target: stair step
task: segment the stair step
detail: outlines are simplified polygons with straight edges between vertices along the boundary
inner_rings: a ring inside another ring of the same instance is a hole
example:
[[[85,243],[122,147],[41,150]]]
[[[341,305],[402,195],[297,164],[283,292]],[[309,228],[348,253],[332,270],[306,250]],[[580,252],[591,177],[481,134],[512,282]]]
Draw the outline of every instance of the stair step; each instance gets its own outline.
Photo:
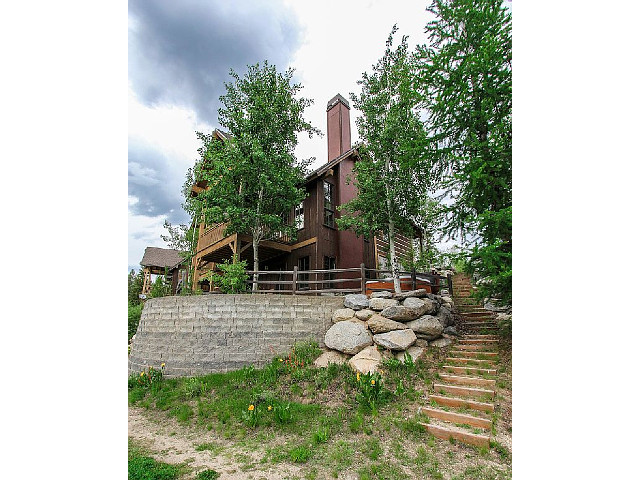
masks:
[[[488,345],[480,344],[468,344],[458,343],[457,348],[461,350],[472,351],[487,351],[487,349],[490,349],[495,348],[495,345],[487,344]]]
[[[458,424],[466,424],[470,426],[486,429],[490,429],[492,423],[490,419],[453,412],[427,407],[418,407],[418,414],[423,414],[429,417]]]
[[[496,381],[492,379],[487,379],[475,377],[470,377],[444,374],[440,374],[440,380],[451,383],[459,385],[468,386],[474,386],[490,388],[495,391],[496,385]]]
[[[444,365],[443,368],[452,371],[453,373],[464,374],[482,374],[497,375],[497,369],[492,369],[472,367],[462,366],[448,365]]]
[[[467,334],[469,335],[464,335],[463,340],[500,340],[500,338],[498,335],[476,334]]]
[[[497,323],[494,321],[473,321],[469,322],[463,322],[462,325],[468,327],[496,327],[497,329]]]
[[[469,433],[454,429],[435,425],[418,422],[421,425],[430,433],[436,437],[446,440],[453,438],[459,441],[479,447],[489,447],[489,436]]]
[[[485,360],[495,358],[498,356],[498,353],[492,352],[465,351],[452,350],[448,352],[453,355],[470,358],[476,358],[480,360]],[[481,356],[485,356],[487,358],[481,358]]]
[[[473,409],[478,411],[487,412],[492,412],[496,409],[493,404],[489,403],[480,402],[473,400],[458,398],[447,397],[438,395],[429,395],[429,400],[433,400],[440,405],[446,406],[457,407],[463,407]]]
[[[480,359],[467,358],[453,357],[448,357],[444,360],[451,363],[457,363],[455,362],[467,364],[471,362],[477,363],[481,365],[494,366],[495,362],[494,360]]]
[[[480,339],[464,338],[459,341],[460,344],[465,345],[494,345],[498,344],[498,340],[496,339]]]
[[[480,388],[476,388],[464,386],[458,386],[443,384],[438,384],[434,383],[434,390],[439,393],[442,391],[455,395],[459,395],[465,397],[480,397],[489,396],[494,397],[495,393],[494,391]]]

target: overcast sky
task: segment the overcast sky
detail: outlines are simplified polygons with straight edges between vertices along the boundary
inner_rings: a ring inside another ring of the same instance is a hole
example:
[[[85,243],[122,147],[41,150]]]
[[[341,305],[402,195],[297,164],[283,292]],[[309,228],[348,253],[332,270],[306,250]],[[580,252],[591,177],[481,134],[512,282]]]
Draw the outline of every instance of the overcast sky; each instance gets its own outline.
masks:
[[[215,0],[152,1],[130,0],[128,18],[129,131],[128,152],[129,238],[128,267],[137,269],[146,246],[166,247],[160,237],[165,219],[172,223],[185,223],[189,220],[181,207],[181,189],[187,169],[195,163],[199,145],[194,131],[210,131],[217,126],[217,109],[231,68],[243,75],[247,65],[267,60],[281,71],[293,66],[296,80],[303,85],[302,95],[316,102],[305,111],[305,117],[326,134],[326,103],[338,92],[348,99],[351,92],[359,93],[357,82],[383,54],[385,41],[394,23],[400,28],[397,37],[408,34],[410,46],[426,42],[424,27],[428,20],[425,1],[401,1],[364,0],[312,2],[288,0],[246,0],[239,2]],[[316,157],[313,168],[327,161],[327,136],[310,138],[301,135],[296,154],[301,158]],[[351,108],[352,143],[358,140],[355,119],[360,113]]]

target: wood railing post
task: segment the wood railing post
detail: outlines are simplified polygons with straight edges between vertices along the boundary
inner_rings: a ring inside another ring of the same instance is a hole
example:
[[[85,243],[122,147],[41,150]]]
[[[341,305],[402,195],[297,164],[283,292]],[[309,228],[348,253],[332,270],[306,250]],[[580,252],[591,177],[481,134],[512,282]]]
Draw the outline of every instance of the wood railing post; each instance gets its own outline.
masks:
[[[417,288],[417,284],[416,273],[415,267],[412,267],[411,272],[411,279],[412,285],[411,289],[414,290],[418,289]]]
[[[295,295],[296,293],[296,287],[298,271],[298,266],[294,266],[293,268],[292,281],[292,295]]]
[[[447,274],[447,283],[449,291],[449,295],[452,299],[453,297],[453,287],[452,278],[451,274]]]
[[[360,267],[361,283],[361,292],[362,294],[366,294],[366,283],[365,264],[361,263]]]

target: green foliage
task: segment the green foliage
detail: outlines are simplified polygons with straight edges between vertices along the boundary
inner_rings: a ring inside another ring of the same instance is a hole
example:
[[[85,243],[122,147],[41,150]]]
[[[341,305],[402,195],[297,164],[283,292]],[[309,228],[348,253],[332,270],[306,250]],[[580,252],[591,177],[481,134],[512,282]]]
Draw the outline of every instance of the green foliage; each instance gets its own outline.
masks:
[[[164,277],[162,275],[158,275],[150,290],[150,297],[153,298],[162,297],[164,296],[169,292],[166,286]]]
[[[210,469],[205,469],[207,470],[200,471],[196,476],[196,480],[215,480],[219,478],[220,477],[220,473],[214,470]]]
[[[375,414],[377,411],[377,406],[381,398],[383,391],[383,381],[382,376],[377,372],[364,374],[356,373],[356,379],[358,391],[356,399],[361,405],[368,408]]]
[[[205,277],[214,285],[219,288],[222,293],[231,294],[244,293],[247,289],[247,281],[249,277],[246,272],[247,261],[237,261],[237,256],[234,256],[233,261],[225,260],[217,267],[223,274],[218,274],[212,271]]]
[[[482,292],[485,296],[498,297],[504,303],[511,303],[511,240],[512,170],[511,29],[511,16],[501,0],[434,0],[428,10],[435,18],[426,25],[429,44],[418,48],[420,66],[418,79],[424,106],[428,112],[426,127],[430,142],[428,151],[432,175],[439,180],[440,196],[450,198],[444,210],[444,233],[450,236],[459,235],[472,246],[464,268],[483,280]]]
[[[154,368],[153,366],[149,366],[147,370],[142,370],[139,376],[131,375],[129,382],[129,387],[131,390],[133,382],[133,378],[136,378],[136,384],[144,389],[149,389],[154,392],[158,391],[162,383],[165,365],[163,362],[160,369]]]
[[[303,186],[305,170],[310,161],[296,161],[294,154],[298,133],[307,132],[310,136],[320,132],[303,119],[304,109],[313,103],[307,98],[296,99],[296,94],[303,88],[298,84],[291,84],[293,69],[282,73],[277,72],[275,67],[265,62],[262,66],[258,64],[249,66],[244,78],[231,70],[232,83],[225,83],[226,94],[220,97],[219,123],[229,131],[229,136],[223,143],[209,135],[197,134],[204,143],[200,150],[201,160],[196,166],[195,177],[206,181],[211,188],[199,194],[207,224],[227,223],[226,233],[251,233],[254,245],[254,265],[257,269],[259,260],[257,246],[261,239],[276,237],[282,233],[296,236],[297,229],[286,221],[286,216],[306,195]]]
[[[131,270],[128,276],[128,301],[129,305],[138,305],[142,303],[139,297],[142,291],[143,283],[143,274],[141,270],[136,274],[135,270]]]
[[[128,309],[128,340],[130,340],[136,332],[140,321],[141,315],[143,309],[143,305],[139,304],[133,305],[129,302]]]
[[[170,464],[159,462],[143,453],[142,450],[134,445],[129,440],[128,453],[128,480],[171,480],[179,478],[185,471],[184,466]]]
[[[422,162],[425,143],[424,131],[416,108],[419,100],[413,85],[415,64],[408,50],[407,37],[403,37],[399,45],[393,49],[393,37],[398,29],[394,26],[387,40],[384,55],[374,66],[371,73],[364,73],[358,84],[362,86],[361,94],[350,96],[356,108],[362,112],[362,116],[356,120],[359,134],[363,142],[360,152],[361,158],[354,168],[358,193],[357,197],[341,207],[343,214],[337,223],[340,229],[352,229],[359,235],[369,235],[375,232],[383,232],[390,244],[389,252],[396,291],[399,291],[399,265],[396,257],[394,243],[397,234],[410,232],[413,228],[412,218],[418,212],[426,180]]]
[[[300,445],[291,449],[290,454],[290,458],[292,462],[297,463],[306,463],[311,456],[312,452],[308,446],[304,445]]]

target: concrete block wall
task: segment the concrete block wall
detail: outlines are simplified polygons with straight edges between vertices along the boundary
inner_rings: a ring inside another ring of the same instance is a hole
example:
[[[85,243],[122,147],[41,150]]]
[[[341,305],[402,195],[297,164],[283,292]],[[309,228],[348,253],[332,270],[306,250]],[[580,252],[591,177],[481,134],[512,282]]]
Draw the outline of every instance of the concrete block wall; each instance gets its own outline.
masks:
[[[145,303],[136,335],[133,340],[129,357],[129,374],[136,374],[150,366],[160,368],[161,363],[165,363],[165,376],[171,377],[196,375],[233,370],[252,364],[258,367],[268,363],[274,356],[288,353],[296,342],[313,339],[323,346],[324,335],[331,325],[331,317],[335,309],[342,307],[344,298],[328,296],[314,297],[283,295],[221,295],[175,296],[149,299]]]

